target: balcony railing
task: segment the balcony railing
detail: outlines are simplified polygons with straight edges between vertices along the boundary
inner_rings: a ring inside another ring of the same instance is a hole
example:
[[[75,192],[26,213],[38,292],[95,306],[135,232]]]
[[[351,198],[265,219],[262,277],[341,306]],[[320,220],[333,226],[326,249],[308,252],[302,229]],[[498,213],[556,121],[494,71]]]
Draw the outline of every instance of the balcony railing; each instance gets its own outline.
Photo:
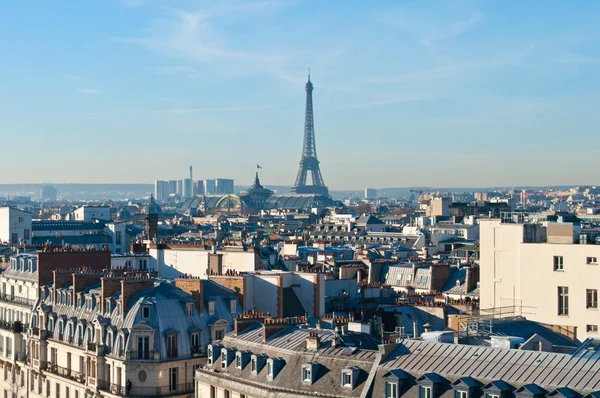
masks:
[[[128,351],[128,359],[133,360],[155,360],[155,353],[159,353],[158,352],[152,351]]]
[[[175,347],[175,349],[171,349],[167,351],[167,358],[177,358],[178,356],[178,351]]]
[[[36,300],[34,299],[25,298],[21,297],[17,297],[10,295],[4,294],[0,294],[0,301],[28,306],[29,307],[33,307],[35,304]]]
[[[27,329],[26,328],[20,321],[10,322],[4,321],[0,321],[0,329],[2,329],[10,331],[14,333],[20,333]]]
[[[99,380],[97,384],[97,385],[99,389],[110,393],[114,395],[121,396],[125,396],[126,394],[126,387],[120,385]]]
[[[105,391],[118,396],[141,397],[164,397],[172,395],[180,395],[194,392],[194,383],[186,383],[173,386],[149,387],[140,387],[133,385],[128,393],[127,387],[116,384],[98,380],[97,385],[98,389]]]
[[[54,363],[41,361],[40,364],[40,368],[45,369],[46,371],[62,377],[77,381],[81,381],[82,377],[81,373],[77,371],[59,366]]]
[[[192,346],[191,348],[191,352],[192,356],[198,356],[202,354],[202,347],[200,346]]]

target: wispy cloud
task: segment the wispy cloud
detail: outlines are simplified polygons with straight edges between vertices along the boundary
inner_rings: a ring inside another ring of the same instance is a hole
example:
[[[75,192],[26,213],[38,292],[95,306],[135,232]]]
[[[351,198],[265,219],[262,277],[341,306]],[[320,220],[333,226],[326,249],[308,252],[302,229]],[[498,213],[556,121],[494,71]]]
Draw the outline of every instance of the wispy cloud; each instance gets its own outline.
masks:
[[[169,56],[186,59],[190,61],[204,63],[219,63],[225,67],[238,71],[243,70],[247,73],[268,73],[283,80],[287,78],[284,66],[289,58],[282,52],[266,52],[258,48],[247,48],[239,49],[215,28],[215,22],[217,18],[235,20],[241,18],[249,18],[256,13],[269,11],[293,5],[296,1],[272,0],[258,2],[224,3],[218,3],[211,7],[195,11],[183,10],[167,10],[166,19],[156,24],[149,30],[149,34],[136,37],[119,37],[115,39],[121,42],[140,45],[150,50]],[[168,74],[193,72],[189,67],[176,67],[162,71]]]
[[[75,90],[79,93],[95,95],[98,94],[103,94],[104,92],[104,90],[92,88],[79,88]]]
[[[558,63],[575,64],[596,64],[600,63],[600,57],[593,57],[575,54],[566,54],[554,61]]]
[[[351,104],[344,108],[349,109],[363,109],[381,106],[392,105],[396,104],[414,102],[425,101],[433,99],[432,97],[421,96],[423,97],[405,97],[395,98],[358,104]]]
[[[269,106],[243,106],[241,107],[212,107],[192,108],[188,108],[161,110],[153,110],[143,112],[145,113],[162,113],[185,114],[194,113],[227,112],[235,111],[256,110],[260,110],[272,108]]]
[[[165,66],[158,68],[158,73],[164,75],[172,75],[183,74],[189,77],[196,77],[199,75],[199,71],[195,68],[187,66]]]

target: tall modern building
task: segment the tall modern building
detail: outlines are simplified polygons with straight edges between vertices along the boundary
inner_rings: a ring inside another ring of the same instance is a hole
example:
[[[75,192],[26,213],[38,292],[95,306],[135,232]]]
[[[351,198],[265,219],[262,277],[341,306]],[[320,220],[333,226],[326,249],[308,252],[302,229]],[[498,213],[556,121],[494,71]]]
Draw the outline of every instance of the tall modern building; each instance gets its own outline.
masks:
[[[168,198],[169,194],[168,190],[169,186],[168,182],[166,181],[157,180],[155,183],[154,195],[155,199],[160,201],[165,200]]]
[[[292,193],[297,194],[314,194],[328,196],[329,192],[323,181],[317,157],[314,128],[313,105],[312,96],[313,86],[310,80],[310,73],[305,87],[306,93],[305,121],[303,149],[300,162],[300,166],[296,181],[292,189]],[[308,175],[309,171],[311,175],[311,185],[307,185]]]
[[[41,188],[40,193],[40,200],[45,201],[56,201],[57,199],[57,189],[53,186],[45,186]]]
[[[188,198],[192,197],[192,189],[191,191],[192,185],[192,180],[188,178],[187,178],[183,180],[183,190],[182,197],[184,198]]]
[[[181,180],[177,180],[176,183],[176,194],[180,196],[181,198],[183,195],[183,181]]]
[[[377,197],[377,189],[371,188],[366,188],[365,191],[365,196],[364,194],[365,199],[370,200],[376,199]]]
[[[219,194],[233,194],[234,192],[234,180],[232,179],[226,179],[220,178],[215,180],[216,182],[216,193]]]
[[[215,194],[216,192],[216,181],[213,179],[205,179],[204,181],[203,179],[204,190],[204,194],[210,195],[211,194]]]
[[[204,190],[204,185],[203,180],[198,180],[194,182],[194,190],[193,194],[194,196],[198,195],[202,195],[205,193]]]

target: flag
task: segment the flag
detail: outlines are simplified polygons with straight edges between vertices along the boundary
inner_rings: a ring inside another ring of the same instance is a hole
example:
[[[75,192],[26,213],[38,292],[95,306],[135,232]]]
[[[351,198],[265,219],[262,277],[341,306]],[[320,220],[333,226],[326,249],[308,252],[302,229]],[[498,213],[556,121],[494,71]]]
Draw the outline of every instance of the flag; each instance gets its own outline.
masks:
[[[262,166],[261,166],[257,164],[257,169],[262,169]]]

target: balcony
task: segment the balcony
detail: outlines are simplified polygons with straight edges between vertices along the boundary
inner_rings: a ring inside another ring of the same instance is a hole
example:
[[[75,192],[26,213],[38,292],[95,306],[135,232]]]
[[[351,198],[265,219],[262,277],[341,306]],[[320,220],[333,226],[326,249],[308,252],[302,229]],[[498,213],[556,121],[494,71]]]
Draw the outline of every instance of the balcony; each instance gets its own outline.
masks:
[[[202,355],[202,347],[200,346],[192,346],[191,348],[191,352],[192,356],[198,356]]]
[[[45,370],[50,373],[66,378],[76,381],[81,382],[82,380],[82,375],[80,372],[72,370],[67,368],[61,367],[53,363],[49,362],[40,361],[40,368]]]
[[[167,358],[177,358],[178,356],[178,351],[175,347],[175,349],[171,349],[167,351]]]
[[[4,321],[0,321],[0,329],[2,329],[10,331],[14,333],[20,333],[27,330],[20,321],[10,322]]]
[[[141,360],[152,361],[159,360],[160,358],[160,353],[157,351],[129,351],[125,354],[127,354],[127,359],[132,360]]]
[[[17,297],[10,295],[4,294],[0,294],[0,301],[7,302],[5,303],[17,304],[31,308],[35,305],[36,300],[34,299],[30,299],[21,297]]]
[[[99,389],[121,397],[127,396],[132,397],[165,397],[173,395],[180,395],[192,393],[194,392],[194,383],[186,383],[173,386],[151,387],[140,387],[133,385],[128,395],[126,386],[121,386],[116,384],[108,383],[104,381],[98,381],[97,385]]]

